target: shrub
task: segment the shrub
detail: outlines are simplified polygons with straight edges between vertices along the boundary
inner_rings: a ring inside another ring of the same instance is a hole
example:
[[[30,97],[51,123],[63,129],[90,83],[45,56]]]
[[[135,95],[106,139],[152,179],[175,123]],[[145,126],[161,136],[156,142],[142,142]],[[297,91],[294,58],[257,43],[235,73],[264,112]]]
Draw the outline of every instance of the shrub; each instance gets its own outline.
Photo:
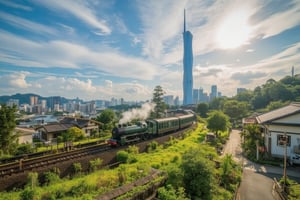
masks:
[[[171,186],[173,185],[167,185],[166,187],[162,187],[158,189],[158,198],[161,200],[178,200],[176,199],[184,200],[188,200],[188,199],[185,194],[184,189],[185,188],[180,187],[177,191]]]
[[[58,168],[54,168],[56,169],[53,169],[53,171],[46,172],[44,173],[45,181],[45,185],[49,185],[60,181],[60,177],[59,176],[60,172]]]
[[[139,152],[139,148],[136,146],[129,146],[127,150],[128,153],[133,154],[138,154]]]
[[[35,194],[34,189],[30,188],[31,187],[26,187],[20,194],[20,199],[23,200],[34,200],[34,198]]]
[[[73,164],[72,168],[73,166],[73,171],[74,175],[80,175],[81,174],[82,168],[81,163],[73,163]]]
[[[82,180],[79,184],[72,187],[71,188],[69,192],[70,195],[74,197],[79,197],[86,193],[88,193],[94,190],[95,190],[95,188],[89,185],[83,181]]]
[[[99,158],[96,158],[98,159],[90,160],[89,165],[91,171],[95,171],[101,166],[102,162],[104,161]]]
[[[36,172],[30,172],[28,175],[28,179],[27,186],[28,186],[32,189],[33,189],[39,185],[38,178],[38,173]]]
[[[152,142],[147,144],[147,151],[148,153],[152,152],[156,150],[158,146],[158,142],[156,141],[152,141]]]
[[[20,144],[17,148],[15,154],[16,155],[21,155],[26,154],[33,153],[33,149],[31,145],[32,144]]]
[[[128,159],[129,155],[128,152],[127,152],[123,150],[119,151],[118,150],[116,157],[117,161],[120,162],[126,163]]]

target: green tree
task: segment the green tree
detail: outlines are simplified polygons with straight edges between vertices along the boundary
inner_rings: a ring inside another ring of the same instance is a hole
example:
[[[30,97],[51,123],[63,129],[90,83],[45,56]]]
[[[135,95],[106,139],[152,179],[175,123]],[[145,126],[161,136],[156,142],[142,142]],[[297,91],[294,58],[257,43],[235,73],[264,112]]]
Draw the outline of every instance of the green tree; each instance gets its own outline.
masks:
[[[165,93],[162,88],[163,87],[159,86],[160,85],[156,86],[153,93],[153,97],[152,102],[156,104],[155,105],[154,112],[151,113],[151,116],[154,118],[160,118],[162,117],[165,110],[166,106],[163,100],[163,96]]]
[[[287,105],[287,103],[280,101],[273,101],[269,103],[267,107],[268,112],[269,111],[277,109]]]
[[[243,138],[244,138],[244,142],[242,145],[243,148],[246,156],[247,156],[250,158],[254,158],[256,154],[256,142],[258,142],[260,146],[262,146],[264,142],[263,137],[260,131],[260,127],[258,125],[254,124],[255,125],[249,125],[245,126],[243,132],[241,133]]]
[[[204,118],[208,117],[207,116],[207,113],[209,109],[209,105],[206,103],[199,103],[197,106],[197,114],[198,112],[200,116]]]
[[[226,100],[224,104],[224,113],[230,117],[232,123],[233,122],[235,125],[237,122],[237,120],[241,120],[243,117],[247,116],[247,115],[249,111],[249,104],[246,102],[240,102],[236,100]]]
[[[250,101],[253,97],[253,91],[247,90],[248,91],[244,91],[237,94],[234,98],[235,99],[238,101],[242,101],[250,103]]]
[[[16,126],[15,117],[16,107],[9,107],[3,104],[4,105],[0,105],[0,145],[2,152],[6,154],[10,154],[15,150],[18,136],[18,134],[14,133],[14,130]]]
[[[223,97],[219,97],[212,99],[209,103],[209,109],[212,110],[221,110],[223,109],[223,105],[225,100]]]
[[[85,134],[80,128],[76,127],[72,127],[68,129],[67,132],[68,137],[67,135],[67,137],[71,139],[70,141],[74,141],[73,140],[77,141],[83,139],[85,136]]]
[[[226,131],[230,126],[229,117],[222,112],[220,111],[214,111],[210,113],[208,118],[207,121],[207,128],[214,132],[215,132],[216,136],[218,136],[218,132],[221,131]]]
[[[113,110],[109,109],[105,109],[104,111],[100,113],[101,114],[97,116],[96,121],[98,121],[104,124],[103,125],[104,130],[111,130],[113,126],[113,123],[115,119],[115,114]]]
[[[212,163],[208,160],[200,156],[199,157],[201,151],[198,149],[194,148],[187,151],[182,157],[182,163],[181,167],[184,173],[183,179],[184,187],[186,191],[187,194],[190,195],[191,199],[210,199],[211,197],[211,191],[213,183],[213,175],[212,171],[213,167]]]

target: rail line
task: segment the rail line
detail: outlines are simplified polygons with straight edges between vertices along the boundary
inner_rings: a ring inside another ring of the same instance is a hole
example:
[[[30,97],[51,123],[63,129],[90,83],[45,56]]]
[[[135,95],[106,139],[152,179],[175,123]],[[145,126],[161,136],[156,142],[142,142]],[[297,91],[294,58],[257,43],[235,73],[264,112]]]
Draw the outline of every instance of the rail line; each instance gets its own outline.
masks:
[[[85,156],[105,151],[111,148],[109,145],[105,144],[98,144],[100,145],[95,145],[83,148],[71,150],[71,151],[55,154],[51,154],[40,157],[38,157],[27,159],[21,159],[18,161],[1,165],[0,166],[0,178],[1,178],[8,175],[8,176],[13,174],[22,172],[26,170],[30,171],[31,170],[36,168],[54,164],[68,160]]]
[[[4,164],[0,164],[0,179],[6,176],[8,176],[26,171],[32,171],[32,170],[37,168],[55,164],[61,162],[67,161],[68,160],[82,157],[87,156],[101,152],[111,149],[111,146],[105,143],[100,143],[102,144],[99,144],[88,146],[82,148],[76,149],[70,151],[57,153],[58,154],[47,154],[42,156],[29,158],[24,157],[16,161]],[[190,128],[186,128],[179,131],[171,133],[172,134],[165,134],[164,136],[156,137],[146,140],[149,141],[159,139],[163,137],[168,135],[170,136],[174,135],[178,135],[177,137],[183,132]],[[136,142],[125,145],[123,146],[129,146],[127,145],[140,143],[143,141],[138,141],[140,142]]]

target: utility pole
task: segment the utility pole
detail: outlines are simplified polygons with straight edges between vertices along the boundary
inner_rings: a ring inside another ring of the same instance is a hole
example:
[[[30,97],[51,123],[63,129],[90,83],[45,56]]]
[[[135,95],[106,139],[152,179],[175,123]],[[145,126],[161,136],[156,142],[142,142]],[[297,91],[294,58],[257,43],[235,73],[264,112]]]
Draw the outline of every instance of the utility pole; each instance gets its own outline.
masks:
[[[286,188],[286,181],[287,177],[286,172],[286,167],[287,151],[287,142],[288,140],[286,132],[284,134],[284,169],[283,173],[284,183],[284,192]]]

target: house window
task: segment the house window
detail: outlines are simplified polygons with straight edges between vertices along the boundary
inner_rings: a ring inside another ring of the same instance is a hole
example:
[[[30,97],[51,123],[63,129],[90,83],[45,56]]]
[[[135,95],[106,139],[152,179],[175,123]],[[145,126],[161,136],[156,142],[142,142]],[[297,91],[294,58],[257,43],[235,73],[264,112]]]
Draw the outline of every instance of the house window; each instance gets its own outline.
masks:
[[[286,141],[286,145],[289,146],[291,145],[291,136],[286,135],[288,136],[282,135],[277,135],[277,145],[279,146],[283,146],[285,143]]]

